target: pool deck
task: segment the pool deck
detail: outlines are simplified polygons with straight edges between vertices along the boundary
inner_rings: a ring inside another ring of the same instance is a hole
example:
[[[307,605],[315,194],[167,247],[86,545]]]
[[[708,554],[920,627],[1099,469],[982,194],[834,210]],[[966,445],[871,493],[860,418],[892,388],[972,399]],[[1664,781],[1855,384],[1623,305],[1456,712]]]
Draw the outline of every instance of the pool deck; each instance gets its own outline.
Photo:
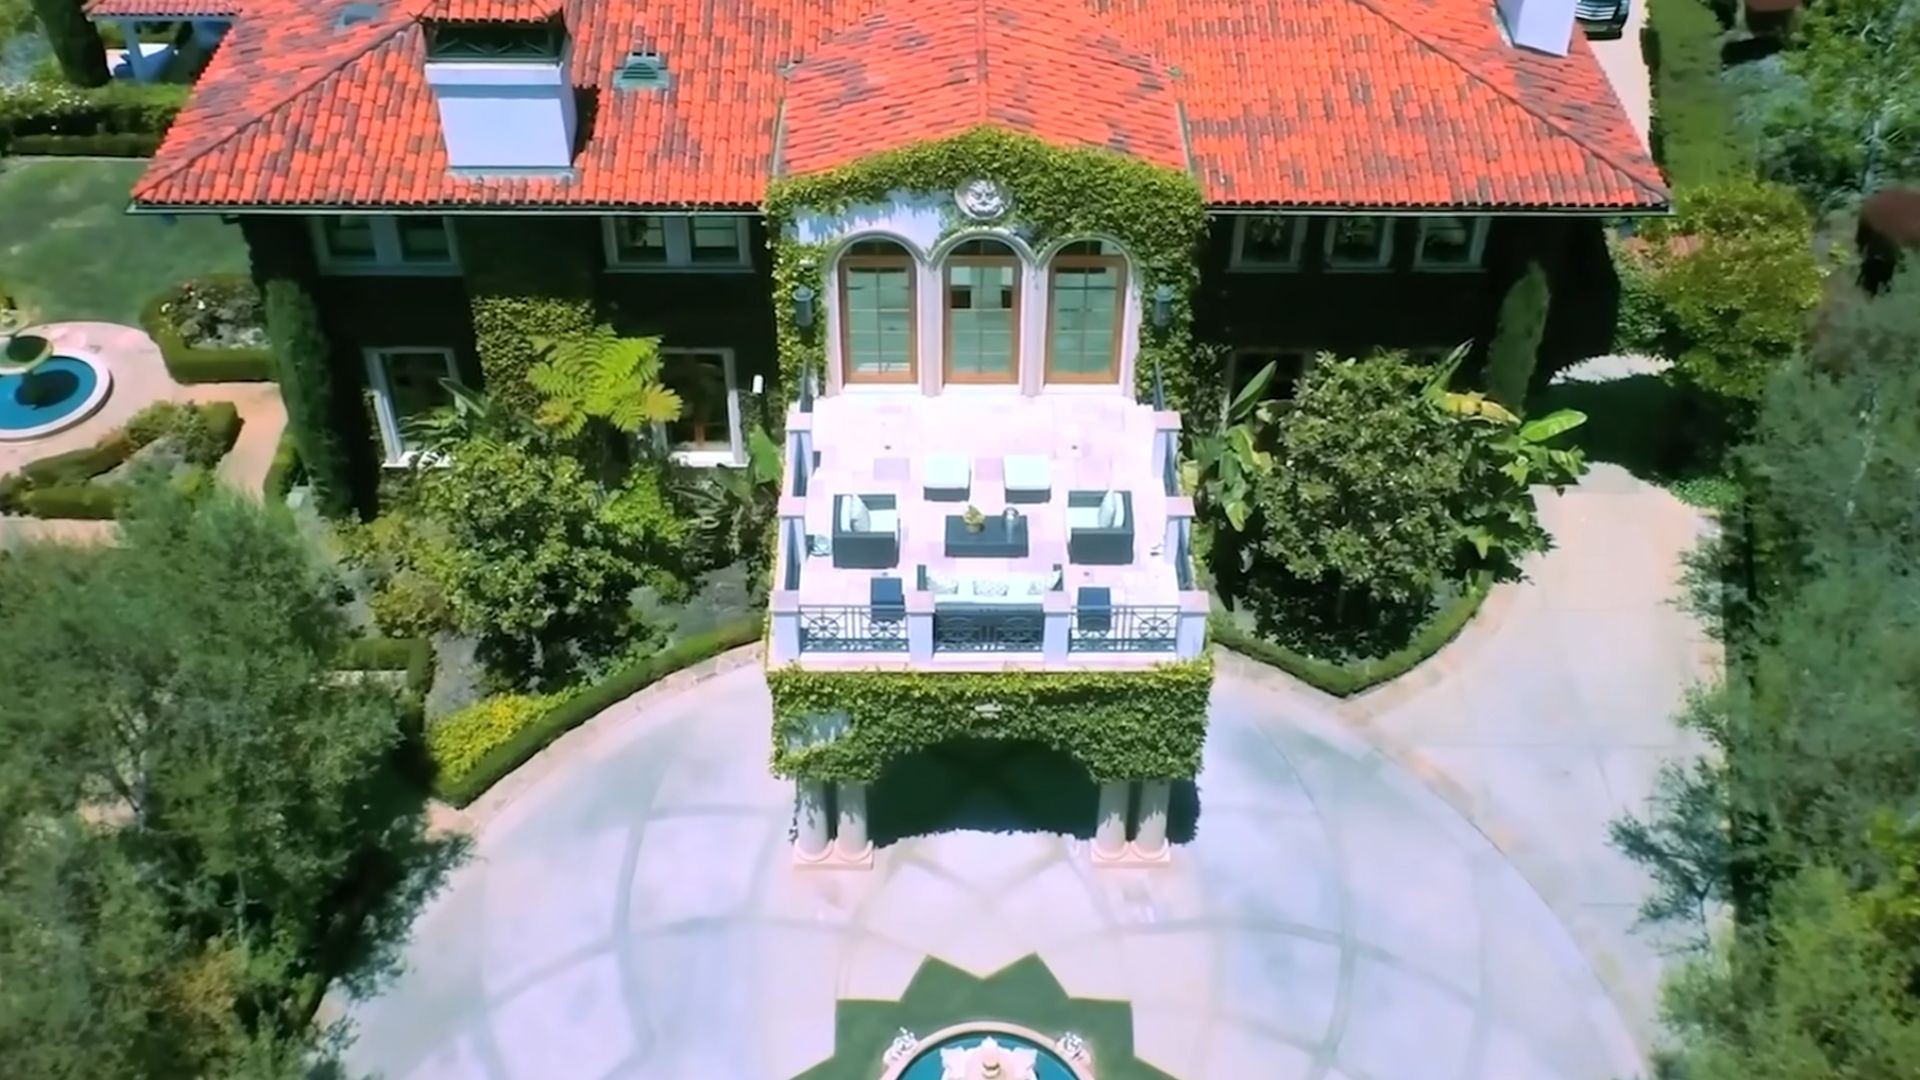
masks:
[[[23,442],[0,442],[0,477],[16,471],[32,461],[92,445],[124,425],[142,408],[161,400],[201,403],[232,401],[244,424],[234,447],[220,463],[217,474],[232,487],[259,496],[287,419],[276,385],[269,383],[214,383],[189,386],[173,381],[156,343],[139,328],[104,322],[61,322],[29,328],[51,339],[55,354],[86,357],[110,368],[114,386],[104,403],[84,421],[48,436]],[[68,542],[100,542],[112,537],[110,522],[47,520],[0,515],[0,542],[54,540]]]

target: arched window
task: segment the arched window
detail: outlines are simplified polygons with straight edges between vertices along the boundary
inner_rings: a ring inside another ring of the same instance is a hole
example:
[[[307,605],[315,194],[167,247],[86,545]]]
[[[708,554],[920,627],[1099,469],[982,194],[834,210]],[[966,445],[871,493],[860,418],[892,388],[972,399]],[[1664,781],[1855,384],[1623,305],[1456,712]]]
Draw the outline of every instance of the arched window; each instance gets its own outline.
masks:
[[[1014,250],[997,240],[973,240],[957,245],[944,264],[945,308],[946,381],[958,383],[1011,383],[1017,380],[1020,262]]]
[[[1114,382],[1118,379],[1126,277],[1125,260],[1115,248],[1098,240],[1067,244],[1052,259],[1049,270],[1049,307],[1046,376],[1048,382],[1079,383]]]
[[[915,263],[911,254],[900,244],[885,240],[867,240],[854,243],[840,261],[840,316],[844,375],[847,382],[914,382],[916,377],[914,277]]]

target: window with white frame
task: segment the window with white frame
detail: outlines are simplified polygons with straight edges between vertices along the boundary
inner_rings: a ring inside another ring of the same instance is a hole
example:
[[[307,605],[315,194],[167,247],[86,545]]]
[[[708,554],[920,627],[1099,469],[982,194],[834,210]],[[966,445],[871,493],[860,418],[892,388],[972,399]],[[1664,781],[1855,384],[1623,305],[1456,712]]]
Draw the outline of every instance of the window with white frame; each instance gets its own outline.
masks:
[[[458,270],[457,252],[446,219],[436,215],[329,215],[312,219],[317,263],[324,272],[335,274],[452,273]]]
[[[386,347],[370,349],[365,353],[369,384],[374,396],[375,412],[387,466],[410,466],[422,449],[413,430],[417,421],[435,411],[453,405],[453,397],[448,384],[458,381],[454,355],[450,349],[431,347]]]
[[[1340,217],[1331,219],[1326,223],[1324,246],[1326,265],[1330,270],[1378,270],[1388,268],[1392,257],[1392,220],[1385,217],[1367,216],[1363,217]]]
[[[738,215],[625,215],[603,219],[603,234],[608,268],[620,270],[748,270],[751,266],[748,245],[748,218]]]
[[[741,407],[736,381],[734,354],[730,348],[662,348],[662,382],[679,396],[682,407],[679,419],[656,426],[656,437],[682,462],[697,465],[737,464],[745,461],[740,426]]]
[[[1303,241],[1308,222],[1304,217],[1278,215],[1250,215],[1235,218],[1230,268],[1237,270],[1294,270],[1299,268]]]
[[[1488,225],[1487,217],[1455,216],[1421,218],[1415,260],[1416,268],[1424,270],[1475,270],[1481,268]]]

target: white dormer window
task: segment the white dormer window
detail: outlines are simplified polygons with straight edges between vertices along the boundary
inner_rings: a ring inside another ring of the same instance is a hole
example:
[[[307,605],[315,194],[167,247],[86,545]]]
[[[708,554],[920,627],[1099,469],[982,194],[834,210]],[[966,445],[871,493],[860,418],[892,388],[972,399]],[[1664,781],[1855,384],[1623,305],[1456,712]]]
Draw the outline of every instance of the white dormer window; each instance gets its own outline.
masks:
[[[752,268],[748,245],[748,219],[741,215],[625,215],[603,219],[603,233],[608,269],[632,271],[694,270],[743,271]]]
[[[1481,269],[1489,221],[1486,217],[1445,216],[1424,218],[1420,222],[1419,237],[1415,260],[1416,269],[1428,271],[1468,271]]]
[[[321,272],[334,275],[454,274],[459,266],[453,235],[444,218],[432,215],[330,215],[312,219],[316,259]]]
[[[1388,269],[1392,259],[1393,223],[1389,218],[1377,216],[1332,218],[1328,221],[1325,232],[1324,251],[1327,268],[1333,270],[1360,271]]]
[[[1232,253],[1230,263],[1231,269],[1243,271],[1287,271],[1299,269],[1307,220],[1301,217],[1276,215],[1250,215],[1235,218]]]

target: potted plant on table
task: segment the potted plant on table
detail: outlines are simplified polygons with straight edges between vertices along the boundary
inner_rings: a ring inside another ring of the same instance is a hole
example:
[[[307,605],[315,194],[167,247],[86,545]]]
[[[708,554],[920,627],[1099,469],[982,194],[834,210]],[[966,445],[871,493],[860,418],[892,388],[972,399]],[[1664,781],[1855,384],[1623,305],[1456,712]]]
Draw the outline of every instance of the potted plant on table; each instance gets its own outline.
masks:
[[[979,533],[984,529],[985,521],[985,515],[975,506],[968,504],[962,516],[963,523],[968,532]]]

